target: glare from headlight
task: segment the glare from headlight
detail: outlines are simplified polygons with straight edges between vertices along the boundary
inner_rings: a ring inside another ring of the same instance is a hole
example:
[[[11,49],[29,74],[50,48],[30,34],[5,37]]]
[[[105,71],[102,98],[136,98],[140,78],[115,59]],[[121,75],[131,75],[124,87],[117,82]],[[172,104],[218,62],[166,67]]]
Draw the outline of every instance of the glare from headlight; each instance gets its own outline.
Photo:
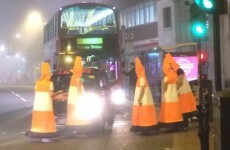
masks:
[[[117,105],[124,104],[126,102],[125,93],[122,89],[119,89],[112,91],[112,102]]]
[[[78,99],[76,104],[77,106],[75,112],[75,116],[78,118],[85,120],[89,120],[94,119],[98,117],[102,114],[104,106],[104,100],[97,95],[93,93],[86,93],[79,99]]]
[[[70,56],[66,56],[65,58],[65,62],[68,63],[69,63],[73,62],[73,58]]]

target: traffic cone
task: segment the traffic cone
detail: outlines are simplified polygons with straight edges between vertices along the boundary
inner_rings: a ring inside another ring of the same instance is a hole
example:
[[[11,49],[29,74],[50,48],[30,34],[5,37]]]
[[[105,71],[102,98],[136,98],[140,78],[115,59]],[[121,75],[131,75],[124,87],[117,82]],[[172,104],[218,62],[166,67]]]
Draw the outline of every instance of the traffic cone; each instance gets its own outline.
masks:
[[[132,110],[132,125],[130,131],[133,132],[139,132],[148,133],[152,131],[157,128],[158,123],[157,118],[156,111],[153,98],[149,86],[145,73],[145,70],[140,61],[138,57],[136,58],[135,59],[135,63],[137,78],[138,78],[136,84],[134,99],[134,101]],[[141,104],[138,101],[138,100],[141,94],[142,96],[140,100]]]
[[[179,101],[181,112],[188,117],[193,117],[197,110],[196,107],[197,103],[196,105],[196,100],[192,92],[191,88],[185,75],[183,70],[182,69],[178,69],[177,73],[180,77],[181,75],[183,80],[182,83],[182,84],[179,89]]]
[[[159,118],[159,123],[160,127],[167,128],[176,129],[180,128],[183,124],[183,119],[182,114],[180,110],[179,100],[178,96],[177,81],[177,76],[176,72],[179,67],[179,66],[175,61],[172,56],[168,53],[167,53],[164,58],[163,71],[165,75],[165,76],[162,82],[162,98],[160,111]]]
[[[55,117],[54,118],[53,106],[50,93],[50,90],[53,90],[53,84],[50,80],[50,67],[48,63],[44,62],[41,67],[41,75],[40,79],[36,82],[35,89],[35,97],[32,115],[32,123],[30,131],[26,133],[26,137],[27,136],[31,138],[40,138],[38,139],[47,138],[55,138],[59,136],[56,130]]]
[[[83,84],[81,80],[83,70],[82,65],[82,58],[78,56],[75,59],[75,61],[73,70],[73,74],[71,78],[69,90],[68,97],[67,115],[67,122],[66,124],[70,126],[83,125],[89,124],[89,122],[81,118],[81,114],[79,112],[78,103],[81,99],[81,97],[84,93],[84,89]]]

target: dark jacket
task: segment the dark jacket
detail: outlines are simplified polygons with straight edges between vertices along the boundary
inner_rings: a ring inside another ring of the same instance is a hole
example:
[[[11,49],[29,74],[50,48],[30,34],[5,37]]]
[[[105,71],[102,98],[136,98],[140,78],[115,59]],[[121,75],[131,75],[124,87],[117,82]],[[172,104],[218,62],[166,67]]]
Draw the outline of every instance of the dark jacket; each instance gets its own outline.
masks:
[[[135,86],[136,84],[137,78],[135,70],[135,68],[132,69],[128,72],[121,71],[125,74],[123,75],[129,76],[129,85],[131,86]]]

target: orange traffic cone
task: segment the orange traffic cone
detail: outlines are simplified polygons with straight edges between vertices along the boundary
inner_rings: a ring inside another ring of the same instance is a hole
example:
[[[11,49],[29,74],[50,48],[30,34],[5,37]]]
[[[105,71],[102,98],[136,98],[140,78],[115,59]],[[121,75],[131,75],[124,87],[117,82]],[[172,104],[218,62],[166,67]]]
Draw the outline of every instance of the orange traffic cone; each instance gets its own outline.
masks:
[[[187,118],[195,116],[197,110],[196,107],[196,100],[193,94],[190,86],[183,70],[178,68],[177,73],[179,79],[181,76],[182,84],[179,89],[179,101],[181,112],[183,113],[184,119],[187,119]],[[186,121],[188,120],[184,120]]]
[[[59,136],[56,130],[55,118],[54,117],[53,106],[51,98],[50,91],[53,91],[53,84],[50,80],[50,67],[48,63],[44,62],[41,67],[41,75],[40,79],[36,82],[35,89],[35,97],[33,110],[32,117],[32,123],[31,130],[25,134],[29,137],[32,138],[54,138]]]
[[[183,119],[182,114],[180,110],[179,100],[178,96],[177,81],[177,76],[176,72],[179,67],[179,66],[175,61],[172,56],[168,53],[165,56],[163,67],[163,71],[165,75],[165,76],[162,82],[162,98],[160,111],[159,120],[159,125],[164,128],[169,128],[177,130],[178,129],[183,125]]]
[[[78,107],[78,103],[81,99],[82,94],[83,96],[84,90],[83,84],[81,80],[83,68],[82,67],[82,58],[78,56],[77,56],[75,60],[75,62],[73,70],[73,74],[71,78],[69,90],[68,97],[67,115],[67,122],[66,124],[70,126],[81,125],[89,124],[89,122],[81,118],[81,115],[79,111],[77,110],[81,110]]]
[[[136,58],[135,59],[135,63],[137,78],[138,78],[137,81],[135,91],[133,107],[132,116],[132,126],[130,130],[132,132],[139,132],[148,133],[152,131],[157,128],[158,123],[157,118],[156,111],[153,99],[148,83],[145,73],[145,70],[140,61],[138,57]]]

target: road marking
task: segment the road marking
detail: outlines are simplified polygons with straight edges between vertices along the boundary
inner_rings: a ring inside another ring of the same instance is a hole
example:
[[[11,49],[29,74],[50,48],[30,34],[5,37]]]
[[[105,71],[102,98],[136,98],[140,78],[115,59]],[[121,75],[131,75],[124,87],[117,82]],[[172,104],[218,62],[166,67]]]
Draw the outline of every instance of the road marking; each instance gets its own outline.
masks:
[[[125,117],[126,117],[130,114],[128,113],[126,113],[122,116]]]
[[[27,101],[22,97],[20,97],[21,100],[25,102]]]
[[[9,91],[14,95],[20,99],[24,102],[26,102],[28,101],[15,92],[7,88],[8,92]]]
[[[125,125],[129,123],[130,122],[124,121],[115,121],[113,125],[113,127],[117,127]]]
[[[25,134],[27,132],[24,131],[20,131],[21,134]],[[7,134],[7,132],[3,132],[0,134],[5,135]]]
[[[21,96],[16,93],[14,94],[18,97],[19,97]]]

